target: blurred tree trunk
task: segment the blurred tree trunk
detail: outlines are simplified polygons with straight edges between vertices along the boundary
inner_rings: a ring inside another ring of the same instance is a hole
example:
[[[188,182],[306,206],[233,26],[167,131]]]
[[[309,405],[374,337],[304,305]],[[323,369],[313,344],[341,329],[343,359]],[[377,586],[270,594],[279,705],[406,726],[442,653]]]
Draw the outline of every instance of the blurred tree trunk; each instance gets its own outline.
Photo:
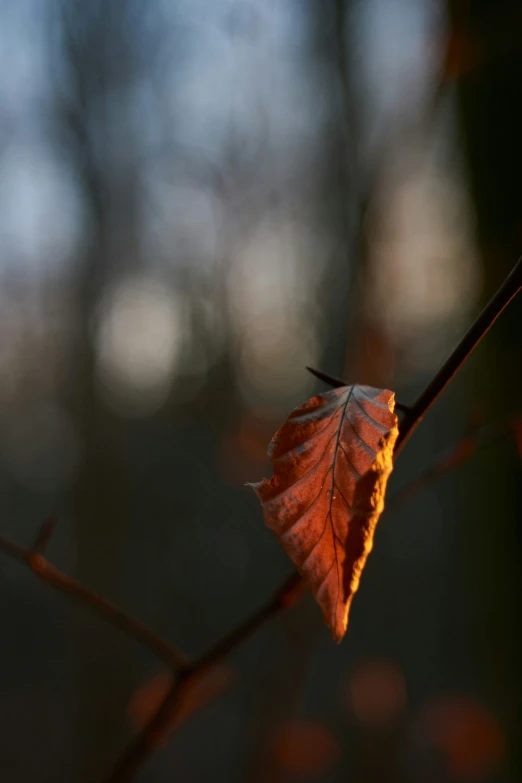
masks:
[[[132,59],[122,40],[128,3],[76,3],[62,7],[67,92],[58,108],[60,128],[78,178],[87,216],[86,239],[73,277],[70,404],[81,446],[81,464],[71,497],[77,547],[76,578],[120,604],[124,604],[124,560],[129,512],[126,502],[124,420],[112,413],[100,400],[96,369],[95,320],[104,286],[117,274],[119,266],[132,267],[132,249],[137,247],[135,232],[136,221],[135,171],[111,161],[111,144],[124,125],[114,81],[131,79]],[[94,781],[106,774],[125,737],[125,710],[133,683],[132,648],[128,639],[92,615],[74,614],[74,659],[76,666],[75,720],[73,746],[78,755],[75,781]]]
[[[357,263],[354,259],[357,227],[357,204],[354,172],[356,155],[352,92],[347,53],[346,22],[352,0],[309,0],[306,7],[308,37],[305,63],[311,90],[322,99],[323,122],[313,204],[313,218],[318,231],[325,237],[324,275],[318,298],[321,311],[328,315],[321,333],[323,347],[320,367],[333,374],[341,374],[343,367],[353,294],[352,282]],[[252,752],[249,764],[248,780],[256,783],[287,780],[288,774],[274,755],[274,744],[278,729],[300,719],[302,695],[313,659],[312,650],[322,626],[320,615],[308,599],[295,614],[277,627],[277,637],[272,642],[277,654],[277,675],[269,687],[266,672],[260,670],[254,710],[255,726],[252,730]],[[317,384],[323,390],[325,384]]]
[[[517,260],[522,248],[522,194],[520,188],[522,176],[522,108],[520,98],[522,67],[521,9],[518,0],[476,0],[472,3],[449,0],[451,32],[448,65],[458,76],[458,111],[468,165],[470,187],[476,211],[479,243],[484,273],[484,301],[490,297]],[[520,746],[522,727],[522,674],[520,664],[522,653],[520,622],[522,615],[522,548],[520,467],[514,447],[505,446],[481,457],[473,475],[473,488],[468,486],[465,530],[471,570],[470,583],[479,590],[474,599],[476,641],[483,653],[492,704],[498,708],[509,732],[511,765],[508,780],[519,780],[522,773],[522,750]],[[484,406],[490,419],[521,407],[520,385],[522,302],[516,301],[504,314],[473,358],[470,370],[473,374],[472,402]]]
[[[338,375],[343,371],[348,333],[353,325],[350,316],[354,302],[354,280],[358,266],[357,249],[359,230],[358,176],[357,161],[358,142],[350,66],[347,50],[347,21],[353,0],[330,0],[323,2],[310,2],[310,44],[313,57],[311,62],[318,81],[317,90],[326,102],[324,113],[323,144],[324,155],[317,185],[316,219],[327,240],[324,247],[331,248],[330,255],[326,257],[322,307],[328,315],[327,331],[324,335],[323,366],[325,370]]]
[[[85,258],[80,275],[76,302],[77,330],[74,348],[74,388],[73,407],[79,440],[82,446],[81,467],[71,497],[75,525],[77,549],[76,578],[120,604],[125,603],[123,591],[124,558],[129,510],[125,503],[126,493],[124,470],[124,425],[100,403],[96,387],[95,356],[90,328],[103,281],[100,267],[107,259],[102,230]],[[130,659],[132,650],[129,640],[95,617],[81,615],[76,625],[76,659],[78,668],[77,717],[76,728],[80,753],[81,780],[91,781],[103,774],[123,741],[124,716],[133,680]]]

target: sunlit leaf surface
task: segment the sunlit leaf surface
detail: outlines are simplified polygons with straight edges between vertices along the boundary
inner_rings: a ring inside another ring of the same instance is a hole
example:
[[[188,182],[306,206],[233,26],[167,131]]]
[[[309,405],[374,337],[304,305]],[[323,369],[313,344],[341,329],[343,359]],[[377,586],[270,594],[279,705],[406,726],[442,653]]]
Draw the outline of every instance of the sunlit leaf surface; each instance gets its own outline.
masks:
[[[398,431],[393,392],[360,385],[353,385],[332,390],[314,397],[294,410],[272,440],[268,454],[274,465],[273,477],[253,485],[263,505],[265,522],[274,532],[287,553],[308,582],[336,641],[340,641],[345,633],[351,600],[358,587],[361,573],[372,546],[375,527],[383,508],[386,484],[393,466],[393,450]]]

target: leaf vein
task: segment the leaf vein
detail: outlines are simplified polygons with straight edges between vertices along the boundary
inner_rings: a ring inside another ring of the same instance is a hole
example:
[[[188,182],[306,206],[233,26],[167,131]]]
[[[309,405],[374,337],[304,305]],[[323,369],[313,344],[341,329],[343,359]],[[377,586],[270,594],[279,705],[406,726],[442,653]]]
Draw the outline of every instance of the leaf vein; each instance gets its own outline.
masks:
[[[345,416],[346,420],[350,425],[354,433],[360,441],[367,449],[373,453],[375,456],[377,452],[367,443],[357,431],[355,428],[353,423],[348,416]]]
[[[381,402],[376,400],[364,391],[362,386],[359,386],[358,389],[359,392],[376,406],[377,406],[389,412],[390,412],[389,407],[389,406],[384,403]]]
[[[290,524],[286,530],[281,534],[284,535],[289,531],[297,524],[302,521],[303,517],[310,511],[319,498],[323,490],[325,481],[323,481],[319,490],[308,507],[294,520]],[[331,469],[330,467],[325,475],[325,479]]]
[[[307,438],[286,451],[281,453],[277,456],[276,461],[286,457],[296,451],[300,447],[311,442],[319,436],[325,433],[328,429],[335,421],[336,414],[330,418],[327,425],[320,430],[315,432]]]
[[[350,510],[352,510],[352,506],[347,500],[343,492],[335,480],[334,481],[334,486],[337,490]]]
[[[353,469],[357,476],[361,478],[362,474],[357,468],[352,461],[342,444],[338,444],[341,450],[345,456],[348,462]]]
[[[268,500],[267,503],[270,503],[286,493],[290,489],[295,487],[299,484],[321,465],[330,444],[333,440],[336,434],[334,433],[327,443],[323,452],[321,456],[318,461],[314,463],[311,468],[307,471],[292,484],[279,492]]]
[[[333,493],[335,481],[335,472],[337,460],[338,447],[342,445],[340,440],[343,428],[343,424],[345,417],[349,420],[347,416],[347,410],[349,402],[354,392],[355,386],[352,386],[344,404],[338,432],[336,445],[334,453],[334,457],[332,475],[332,480],[329,513],[332,530],[332,534],[335,535],[331,513],[331,509]],[[337,564],[337,590],[334,616],[337,617],[337,612],[339,600],[340,590],[338,559],[336,542],[334,536],[333,540],[334,546],[334,560]]]
[[[328,569],[325,575],[321,580],[319,584],[316,588],[316,592],[320,592],[319,591],[322,587],[326,581],[331,571],[337,560],[336,556],[335,554],[331,564]]]
[[[384,432],[388,430],[388,428],[380,422],[376,420],[373,416],[364,409],[359,401],[354,394],[354,399],[357,405],[364,415],[375,425]]]
[[[321,533],[316,541],[308,553],[306,557],[301,566],[301,568],[304,568],[307,562],[314,551],[322,539],[327,528],[327,520],[329,515],[330,517],[330,512],[327,512]],[[332,534],[333,532],[333,525],[332,527]]]

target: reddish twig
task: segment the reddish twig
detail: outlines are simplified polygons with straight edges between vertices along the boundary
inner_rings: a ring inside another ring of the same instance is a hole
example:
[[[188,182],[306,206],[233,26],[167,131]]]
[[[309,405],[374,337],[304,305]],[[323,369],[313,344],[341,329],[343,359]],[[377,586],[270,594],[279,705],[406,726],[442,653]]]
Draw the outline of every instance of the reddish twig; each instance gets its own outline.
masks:
[[[466,360],[506,307],[522,289],[522,256],[497,292],[491,299],[461,340],[455,349],[425,389],[412,406],[396,403],[397,409],[404,413],[399,429],[399,436],[395,445],[395,456],[397,456],[415,429]],[[345,381],[337,377],[329,375],[317,369],[307,367],[306,369],[319,379],[334,387],[347,385]]]
[[[409,502],[421,491],[431,485],[446,474],[465,463],[468,459],[479,451],[502,439],[512,433],[516,434],[520,427],[521,420],[520,413],[491,425],[486,425],[463,437],[454,449],[444,454],[411,482],[394,494],[388,501],[386,505],[386,511],[395,511]]]
[[[37,577],[65,593],[88,605],[101,616],[149,648],[177,674],[167,695],[149,723],[133,740],[116,763],[106,783],[126,783],[133,780],[138,770],[163,742],[180,699],[181,688],[190,678],[198,676],[213,666],[254,633],[271,617],[294,603],[304,589],[304,581],[297,572],[287,579],[267,604],[226,635],[198,660],[192,663],[181,653],[141,623],[130,617],[109,601],[60,571],[45,559],[42,553],[48,544],[55,525],[54,520],[47,520],[42,526],[32,549],[26,549],[0,536],[0,550],[29,567]],[[401,405],[404,415],[400,424],[395,454],[399,452],[425,414],[487,331],[512,299],[522,288],[522,258],[446,362],[411,408]],[[391,505],[402,503],[443,473],[461,463],[479,448],[505,434],[505,427],[479,439],[479,435],[466,437],[454,451],[440,460],[419,477],[415,482],[396,496]],[[311,369],[315,375],[337,386],[343,382]]]
[[[293,605],[307,588],[299,573],[294,572],[280,587],[266,604],[220,640],[206,653],[179,673],[178,679],[172,685],[159,708],[148,724],[144,728],[133,740],[116,763],[111,774],[105,783],[127,783],[133,779],[138,770],[156,751],[163,741],[179,703],[181,689],[189,677],[197,677],[215,665],[253,634],[270,619],[281,611]]]
[[[313,375],[334,388],[338,388],[349,385],[348,382],[335,376],[330,375],[310,366],[304,367]],[[412,408],[396,400],[395,403],[395,409],[403,413],[410,413]]]
[[[183,671],[178,677],[174,679],[170,688],[163,701],[149,722],[141,732],[136,735],[115,764],[112,771],[106,780],[107,783],[126,783],[133,780],[138,770],[162,745],[173,715],[180,702],[181,686],[188,676],[187,671]]]
[[[126,614],[123,610],[93,590],[83,585],[51,564],[41,553],[49,541],[51,529],[55,525],[46,520],[42,526],[33,548],[24,548],[0,535],[0,550],[30,569],[36,577],[76,600],[86,605],[114,626],[123,631],[149,649],[171,669],[176,670],[186,667],[188,663],[187,657],[142,623]]]
[[[418,398],[404,418],[399,429],[399,435],[395,447],[395,454],[398,454],[415,429],[477,345],[511,301],[522,290],[522,258],[520,258],[497,292],[491,299],[464,336],[458,345],[426,388]]]
[[[169,722],[178,702],[180,686],[186,676],[194,676],[213,665],[253,633],[270,618],[285,606],[285,596],[300,589],[303,581],[299,574],[295,573],[282,586],[271,601],[220,641],[197,662],[187,668],[173,685],[160,707],[149,723],[125,751],[117,763],[107,783],[126,783],[133,779],[138,769],[154,752],[157,746],[157,737],[161,736]],[[404,407],[404,415],[399,426],[399,435],[395,448],[395,456],[399,453],[420,421],[497,318],[522,287],[522,259],[519,259],[511,273],[462,339],[458,346],[411,408]],[[308,368],[315,375],[335,385],[343,384],[341,379],[329,377],[319,371]]]
[[[147,726],[134,738],[115,765],[106,783],[124,783],[133,779],[137,771],[162,745],[180,700],[182,689],[191,677],[198,677],[215,665],[246,640],[276,614],[294,605],[306,589],[306,584],[297,571],[287,578],[266,604],[220,640],[200,658],[193,663],[138,621],[128,616],[113,604],[57,569],[40,554],[37,545],[47,544],[56,522],[47,519],[43,524],[32,549],[26,549],[0,536],[0,550],[30,568],[36,576],[59,590],[88,605],[101,616],[146,646],[171,668],[178,671],[178,675],[157,711]],[[477,451],[495,442],[517,428],[520,418],[516,418],[491,426],[487,426],[462,440],[455,449],[443,456],[406,487],[398,492],[387,504],[387,510],[396,509],[413,499],[416,494],[453,468],[461,465]]]
[[[306,584],[297,571],[285,581],[266,604],[220,640],[198,660],[192,662],[139,622],[129,617],[111,603],[56,569],[34,549],[25,549],[0,536],[0,550],[28,566],[39,578],[91,607],[104,618],[145,645],[171,668],[178,670],[178,675],[157,711],[147,726],[133,739],[113,768],[106,783],[125,783],[132,780],[140,767],[162,746],[173,717],[179,705],[183,686],[193,677],[198,677],[206,670],[210,669],[251,636],[276,614],[294,605],[306,589]],[[451,451],[444,455],[392,498],[387,505],[387,510],[395,510],[413,499],[415,495],[449,471],[462,464],[479,450],[497,441],[513,431],[518,432],[520,416],[490,426],[486,426],[466,437]],[[51,523],[49,519],[42,526],[35,542],[49,541]]]
[[[43,555],[47,548],[53,536],[58,524],[58,520],[57,517],[51,516],[46,519],[41,525],[32,548],[33,553]]]

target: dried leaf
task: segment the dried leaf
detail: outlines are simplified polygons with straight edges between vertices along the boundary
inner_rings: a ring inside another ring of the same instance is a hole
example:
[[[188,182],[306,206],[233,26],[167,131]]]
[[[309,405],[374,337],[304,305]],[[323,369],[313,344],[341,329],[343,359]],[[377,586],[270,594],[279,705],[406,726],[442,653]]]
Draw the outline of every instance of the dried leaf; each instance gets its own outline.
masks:
[[[268,454],[274,465],[273,477],[252,485],[263,505],[265,522],[275,533],[286,552],[309,583],[334,639],[339,642],[345,634],[350,603],[358,587],[361,573],[372,546],[375,527],[383,508],[386,483],[393,467],[393,449],[398,433],[397,418],[394,411],[394,392],[358,385],[336,388],[316,396],[294,410],[271,441]]]

